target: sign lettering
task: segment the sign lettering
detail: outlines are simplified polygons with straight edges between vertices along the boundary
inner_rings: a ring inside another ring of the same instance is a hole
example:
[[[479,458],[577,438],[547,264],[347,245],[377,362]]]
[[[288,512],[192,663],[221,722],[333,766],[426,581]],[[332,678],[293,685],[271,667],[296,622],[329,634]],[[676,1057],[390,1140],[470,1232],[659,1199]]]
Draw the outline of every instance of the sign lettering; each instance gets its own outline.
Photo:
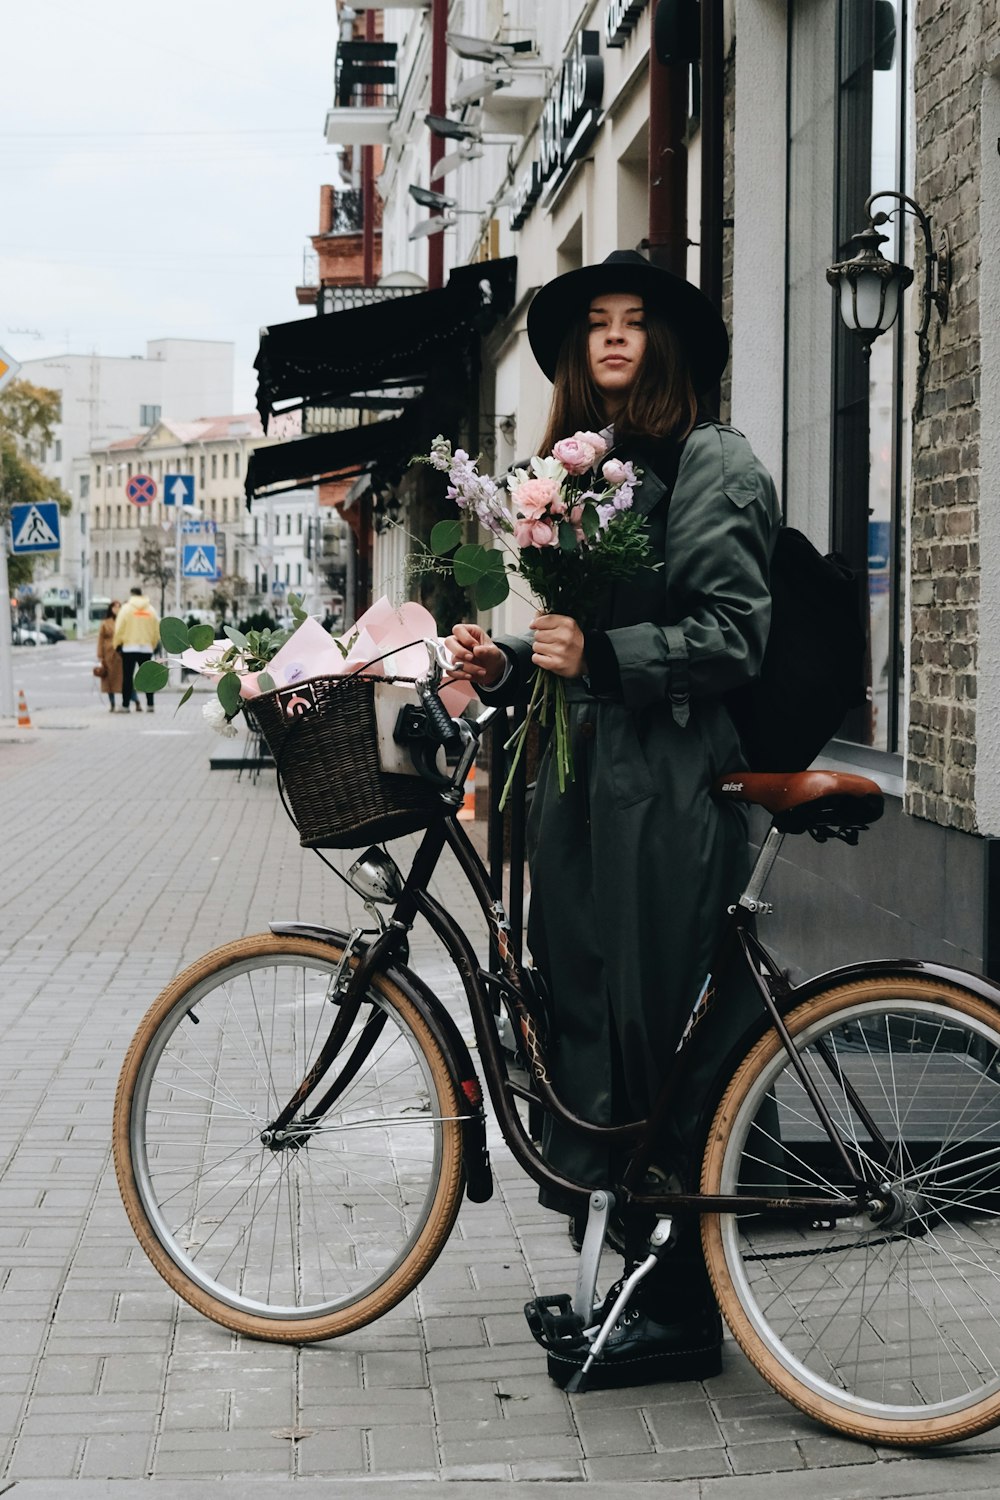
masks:
[[[517,184],[510,225],[515,231],[523,225],[546,184],[562,175],[582,153],[593,132],[603,93],[603,61],[599,52],[600,35],[595,31],[580,30],[577,34],[572,47],[544,104],[539,130],[539,154]]]

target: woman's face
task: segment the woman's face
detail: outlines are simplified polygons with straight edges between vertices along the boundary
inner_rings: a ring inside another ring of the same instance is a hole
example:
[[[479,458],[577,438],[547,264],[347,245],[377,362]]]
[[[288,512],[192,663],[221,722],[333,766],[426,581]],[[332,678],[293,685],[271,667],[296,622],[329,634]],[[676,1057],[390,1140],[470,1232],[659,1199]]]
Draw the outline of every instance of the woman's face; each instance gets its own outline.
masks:
[[[597,297],[591,302],[588,315],[588,361],[591,378],[604,399],[608,415],[612,416],[623,406],[640,369],[647,342],[643,301],[638,294],[614,293]]]
[[[110,603],[110,612],[113,618],[117,615],[120,607],[120,601],[115,600]]]

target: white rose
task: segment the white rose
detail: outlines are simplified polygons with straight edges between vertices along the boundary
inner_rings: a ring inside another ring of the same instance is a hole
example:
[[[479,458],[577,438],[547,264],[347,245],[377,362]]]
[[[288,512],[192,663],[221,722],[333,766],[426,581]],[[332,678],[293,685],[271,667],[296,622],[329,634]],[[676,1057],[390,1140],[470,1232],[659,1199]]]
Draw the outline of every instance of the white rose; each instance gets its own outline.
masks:
[[[217,698],[213,698],[203,705],[202,711],[203,719],[218,733],[226,738],[236,737],[237,729],[228,719],[224,708]]]

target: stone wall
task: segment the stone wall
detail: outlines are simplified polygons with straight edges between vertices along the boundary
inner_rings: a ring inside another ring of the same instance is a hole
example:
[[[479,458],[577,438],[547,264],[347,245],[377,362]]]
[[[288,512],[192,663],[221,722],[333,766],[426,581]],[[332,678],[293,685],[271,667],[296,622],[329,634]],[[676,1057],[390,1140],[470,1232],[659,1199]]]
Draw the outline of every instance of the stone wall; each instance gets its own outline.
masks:
[[[978,312],[981,60],[988,31],[996,42],[998,22],[996,0],[917,0],[915,76],[917,129],[915,197],[938,227],[948,228],[953,260],[950,308],[946,325],[933,312],[922,410],[918,404],[913,433],[911,675],[907,811],[947,826],[975,831],[976,686],[979,615],[979,524],[980,353]],[[910,315],[915,326],[920,311],[914,296]],[[918,251],[917,292],[922,275],[922,257]]]

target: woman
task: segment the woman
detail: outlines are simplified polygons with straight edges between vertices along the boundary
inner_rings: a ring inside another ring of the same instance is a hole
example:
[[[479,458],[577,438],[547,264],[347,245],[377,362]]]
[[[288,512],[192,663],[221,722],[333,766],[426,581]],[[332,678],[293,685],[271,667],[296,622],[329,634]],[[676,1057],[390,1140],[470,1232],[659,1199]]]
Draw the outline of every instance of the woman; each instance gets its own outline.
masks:
[[[102,688],[108,696],[111,713],[115,711],[115,696],[122,691],[122,660],[113,643],[116,617],[120,608],[120,600],[112,600],[100,625],[97,642],[97,652],[98,662],[105,668],[101,678]],[[127,711],[128,707],[123,698],[122,710]]]
[[[714,801],[709,792],[716,775],[746,765],[723,696],[759,671],[769,623],[768,563],[780,515],[773,485],[741,434],[702,417],[696,398],[716,384],[729,357],[723,321],[700,291],[633,252],[614,252],[605,262],[567,273],[541,289],[528,312],[528,336],[535,358],[554,385],[548,429],[539,452],[579,430],[598,430],[642,472],[633,505],[646,517],[654,567],[611,589],[591,622],[539,614],[528,638],[491,641],[477,625],[457,625],[449,641],[457,666],[491,702],[513,702],[536,666],[566,678],[576,777],[560,795],[551,755],[543,757],[529,819],[528,842],[532,891],[527,942],[551,994],[550,1064],[557,1089],[574,1112],[602,1124],[646,1115],[708,968],[720,926],[748,871],[744,810]],[[609,1340],[595,1375],[606,1385],[703,1376],[718,1371],[721,1327],[703,1262],[696,1224],[688,1223]],[[696,1188],[698,1127],[713,1072],[759,1002],[740,994],[726,997],[696,1034],[685,1091],[658,1157],[659,1175]],[[559,1122],[548,1122],[545,1157],[564,1174],[599,1187],[615,1181],[609,1154]],[[626,1266],[643,1258],[651,1220],[634,1210],[625,1223]],[[574,1366],[550,1353],[549,1372],[564,1385]]]

